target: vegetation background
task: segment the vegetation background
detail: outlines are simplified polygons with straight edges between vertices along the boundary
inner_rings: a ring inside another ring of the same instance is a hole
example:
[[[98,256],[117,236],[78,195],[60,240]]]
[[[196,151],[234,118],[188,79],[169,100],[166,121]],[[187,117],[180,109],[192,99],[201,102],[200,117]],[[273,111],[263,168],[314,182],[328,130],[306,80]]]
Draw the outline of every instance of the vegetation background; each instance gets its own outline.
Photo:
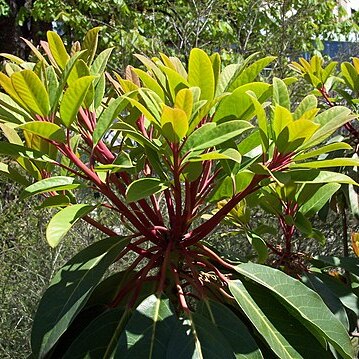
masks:
[[[32,39],[35,45],[45,37],[47,30],[54,29],[61,34],[70,48],[72,42],[83,37],[87,30],[95,26],[103,26],[100,47],[115,46],[110,68],[122,71],[126,65],[136,63],[132,53],[142,53],[150,56],[161,51],[167,54],[188,54],[192,47],[200,47],[209,52],[218,51],[225,63],[239,60],[256,51],[277,56],[277,61],[267,76],[289,74],[288,59],[295,59],[304,53],[320,52],[323,48],[322,41],[347,37],[358,33],[357,14],[348,19],[335,1],[299,0],[238,0],[229,1],[217,0],[183,0],[177,1],[151,0],[141,1],[103,0],[99,1],[83,0],[74,1],[66,0],[0,0],[0,51],[22,56],[31,56],[20,37]],[[30,352],[29,337],[33,315],[38,301],[54,272],[70,257],[81,248],[92,242],[97,233],[80,223],[67,238],[66,246],[50,249],[44,238],[44,229],[51,214],[43,210],[36,211],[37,199],[22,202],[18,200],[19,188],[0,177],[0,350],[0,358],[26,358]],[[316,251],[341,254],[342,248],[341,236],[343,224],[339,215],[332,214],[327,232],[328,243],[325,248],[312,243],[307,243]],[[211,240],[220,251],[234,253],[237,257],[245,253],[243,243],[226,242],[219,240],[218,235],[213,234]],[[349,229],[358,231],[357,223],[353,217],[348,225]],[[304,84],[294,89],[300,93]],[[257,221],[264,219],[257,213]]]

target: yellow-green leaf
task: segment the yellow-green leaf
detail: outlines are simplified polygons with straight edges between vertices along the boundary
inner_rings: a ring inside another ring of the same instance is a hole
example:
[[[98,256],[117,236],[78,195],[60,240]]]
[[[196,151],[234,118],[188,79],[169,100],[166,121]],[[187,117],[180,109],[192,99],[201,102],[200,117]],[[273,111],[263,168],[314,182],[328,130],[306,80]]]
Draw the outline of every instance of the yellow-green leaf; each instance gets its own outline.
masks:
[[[60,37],[57,33],[52,31],[48,31],[47,34],[47,38],[50,50],[53,57],[56,62],[61,69],[64,69],[66,64],[70,57],[66,50],[65,46]]]
[[[65,142],[66,138],[65,134],[62,128],[59,126],[53,123],[40,121],[33,121],[22,125],[18,127],[39,136],[43,138],[62,143],[63,142]]]
[[[176,95],[174,107],[182,110],[186,113],[188,121],[191,118],[193,105],[193,95],[191,90],[189,89],[182,89]]]
[[[176,143],[183,139],[187,132],[188,128],[188,119],[186,113],[182,109],[176,108],[172,108],[166,105],[164,105],[162,114],[161,119],[161,124],[164,135],[169,141]]]
[[[201,90],[201,100],[207,100],[211,101],[214,97],[215,83],[215,78],[213,70],[212,63],[209,57],[202,49],[194,48],[190,53],[189,60],[188,81],[191,86],[198,86]]]
[[[69,128],[74,120],[75,120],[80,107],[84,100],[88,90],[90,87],[95,77],[93,76],[85,76],[75,81],[66,91],[60,105],[60,113],[61,119],[65,126]]]
[[[23,71],[14,73],[11,77],[11,81],[12,85],[18,96],[21,100],[30,110],[36,114],[46,117],[50,113],[50,108],[49,97],[44,85],[39,78],[33,71],[29,70],[23,70]]]

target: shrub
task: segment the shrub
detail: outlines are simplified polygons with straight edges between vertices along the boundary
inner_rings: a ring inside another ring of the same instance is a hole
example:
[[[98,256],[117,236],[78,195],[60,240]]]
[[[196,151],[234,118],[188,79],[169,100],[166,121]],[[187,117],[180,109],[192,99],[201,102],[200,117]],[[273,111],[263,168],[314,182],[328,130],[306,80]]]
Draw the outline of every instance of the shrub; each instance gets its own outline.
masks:
[[[272,61],[272,56],[255,60],[253,56],[241,64],[228,65],[222,71],[219,54],[209,56],[201,49],[192,49],[187,68],[176,58],[163,55],[152,59],[136,55],[148,71],[127,67],[124,78],[104,72],[111,53],[110,48],[96,55],[97,29],[88,32],[82,46],[76,43],[69,54],[57,33],[48,32],[48,41],[41,44],[46,56],[29,43],[38,59],[38,63],[29,63],[10,55],[3,55],[10,60],[0,78],[0,84],[6,93],[0,94],[2,131],[8,141],[0,143],[0,153],[13,158],[33,179],[32,184],[9,163],[2,164],[1,171],[13,180],[26,185],[20,198],[40,195],[43,199],[41,206],[60,208],[48,224],[46,235],[50,246],[55,248],[78,219],[85,220],[106,235],[77,254],[57,272],[39,304],[32,330],[32,351],[35,358],[78,357],[192,358],[331,357],[335,354],[347,359],[354,356],[349,334],[358,313],[357,304],[349,303],[326,287],[326,274],[310,272],[306,258],[295,252],[290,242],[296,230],[305,237],[321,237],[310,225],[309,218],[324,205],[342,184],[358,185],[346,174],[328,171],[329,167],[358,165],[358,159],[338,158],[320,161],[317,156],[350,146],[342,141],[326,146],[322,145],[336,130],[354,118],[349,109],[340,105],[321,112],[314,95],[308,95],[293,111],[287,86],[293,80],[274,78],[272,84],[256,81],[262,69]],[[202,242],[223,220],[235,222],[252,244],[256,254],[251,263],[232,263]],[[279,214],[285,242],[285,246],[275,246],[261,237],[261,230],[252,228],[248,208],[260,202],[265,210]],[[116,214],[119,221],[112,226],[103,224],[96,215],[101,207]],[[317,260],[317,272],[329,265],[346,267],[345,262]],[[352,299],[356,297],[349,284],[339,283]],[[95,193],[91,201],[82,191]],[[278,269],[263,264],[273,262]],[[118,268],[113,263],[126,263]]]

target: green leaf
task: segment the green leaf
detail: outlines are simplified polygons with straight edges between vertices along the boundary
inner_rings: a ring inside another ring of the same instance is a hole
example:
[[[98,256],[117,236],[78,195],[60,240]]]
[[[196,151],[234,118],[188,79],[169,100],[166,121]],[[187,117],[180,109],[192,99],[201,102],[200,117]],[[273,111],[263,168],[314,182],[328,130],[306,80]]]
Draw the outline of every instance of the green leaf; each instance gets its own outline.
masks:
[[[70,58],[62,41],[60,36],[55,32],[51,31],[47,31],[47,38],[50,50],[53,57],[56,62],[61,69],[65,68],[67,62]]]
[[[158,296],[152,295],[142,302],[136,309],[129,320],[119,339],[114,358],[165,358],[168,345],[173,330],[176,326],[177,320],[175,313],[171,306],[169,299],[162,295]]]
[[[344,142],[339,142],[337,143],[332,143],[321,147],[315,150],[304,153],[302,153],[294,157],[294,161],[299,161],[314,157],[316,157],[320,155],[325,154],[329,152],[340,150],[351,150],[352,148],[350,145]]]
[[[310,358],[333,358],[326,349],[325,341],[319,342],[317,338],[299,321],[294,317],[292,312],[287,310],[270,291],[249,281],[244,281],[241,288],[246,300],[252,301],[252,306],[257,307],[259,313],[255,311],[252,312],[248,311],[251,306],[247,302],[246,314],[256,327],[259,332],[272,350],[276,353],[279,358],[301,358],[305,359]],[[260,312],[263,317],[262,321],[258,316]],[[273,356],[266,353],[270,358]],[[241,302],[240,306],[245,307]]]
[[[202,126],[191,134],[188,138],[182,152],[185,153],[188,151],[197,151],[206,149],[212,147],[216,146],[238,136],[245,131],[253,127],[249,122],[245,121],[237,120],[233,120],[217,125],[213,123],[209,123]]]
[[[253,94],[256,96],[259,102],[263,102],[269,95],[269,91],[268,91],[271,85],[259,82],[255,82],[241,86],[232,92],[233,93],[221,101],[219,105],[213,118],[213,121],[222,123],[223,122],[236,119],[246,120],[250,120],[253,116],[255,112],[255,108],[252,100]]]
[[[311,94],[311,95],[306,96],[300,103],[294,112],[293,116],[294,120],[297,120],[302,117],[302,115],[306,112],[317,108],[317,104],[318,102],[316,96],[315,96]]]
[[[113,357],[119,337],[125,325],[129,315],[128,312],[124,312],[123,308],[117,308],[113,309],[110,309],[100,315],[89,324],[74,340],[62,358],[65,359],[95,358],[108,359]]]
[[[168,346],[166,358],[179,358],[214,359],[223,358],[234,359],[235,357],[233,350],[224,336],[210,320],[196,313],[188,315],[188,319],[184,320],[172,331],[172,335]]]
[[[177,143],[181,141],[187,133],[188,129],[188,119],[186,113],[182,109],[176,108],[172,108],[166,105],[164,105],[162,114],[161,118],[161,122],[162,130],[164,135],[170,142]]]
[[[91,75],[98,75],[102,74],[105,70],[107,65],[107,63],[113,50],[113,48],[109,48],[104,50],[96,57],[90,69]]]
[[[315,275],[310,273],[305,273],[301,279],[307,286],[317,292],[337,319],[341,321],[344,326],[349,330],[349,324],[347,315],[345,310],[340,300],[322,280]]]
[[[8,166],[7,164],[0,162],[0,173],[10,179],[18,183],[23,186],[28,186],[29,184],[29,180],[24,176],[14,169]]]
[[[348,122],[353,118],[350,109],[346,108],[342,106],[336,106],[329,109],[316,116],[315,122],[321,125],[321,126],[309,141],[303,144],[302,149],[306,149],[314,146],[322,142],[328,137],[336,130]]]
[[[139,69],[134,68],[133,70],[139,77],[145,86],[154,92],[164,101],[165,99],[165,94],[162,88],[153,77],[152,77],[147,73]]]
[[[39,136],[46,139],[60,143],[64,143],[66,141],[66,137],[64,132],[62,128],[59,126],[55,124],[50,122],[36,121],[32,121],[17,127]]]
[[[303,284],[297,280],[276,269],[251,263],[245,263],[236,267],[235,270],[242,275],[267,288],[280,298],[281,302],[296,314],[296,316],[310,331],[318,333],[332,344],[339,353],[345,358],[353,358],[353,348],[346,330],[343,325],[339,322],[325,305],[318,294],[309,289]]]
[[[231,148],[221,151],[213,151],[211,152],[198,155],[194,154],[194,155],[191,154],[185,159],[191,162],[196,162],[210,160],[217,160],[226,159],[234,161],[238,163],[241,163],[242,156],[241,155],[238,151],[232,148]]]
[[[82,48],[87,50],[87,62],[90,66],[93,60],[97,50],[98,40],[98,34],[102,28],[103,27],[96,27],[91,29],[86,33],[82,46]]]
[[[193,104],[193,94],[191,90],[189,89],[182,89],[176,95],[174,107],[183,110],[186,114],[187,118],[187,122],[191,119]]]
[[[84,204],[75,204],[64,208],[54,215],[51,219],[46,229],[46,238],[49,244],[52,248],[56,247],[71,228],[78,220],[86,215],[92,211],[95,207],[95,206]]]
[[[325,256],[320,255],[313,258],[324,263],[328,266],[336,267],[340,267],[356,275],[357,276],[359,276],[359,259],[355,257],[341,257],[329,256]]]
[[[251,244],[257,253],[258,256],[257,261],[259,263],[264,263],[268,257],[268,250],[266,242],[258,235],[256,233],[252,232],[247,232],[246,234],[248,240]]]
[[[273,352],[281,359],[291,359],[300,357],[299,353],[290,345],[282,333],[273,325],[269,319],[263,312],[253,299],[248,291],[242,283],[238,280],[229,282],[229,289],[242,310],[267,342]]]
[[[57,195],[45,198],[45,199],[40,206],[37,207],[37,209],[45,208],[60,207],[64,207],[69,205],[70,203],[70,198],[67,196],[62,194],[58,194],[60,195]]]
[[[49,287],[44,294],[39,304],[34,320],[31,339],[31,345],[34,357],[43,358],[49,352],[69,326],[73,320],[85,304],[92,291],[99,282],[108,268],[114,261],[123,248],[127,245],[128,241],[127,237],[111,237],[94,243],[77,254],[58,271],[52,280]]]
[[[341,68],[343,79],[344,77],[345,82],[350,88],[352,90],[356,93],[357,92],[359,88],[357,87],[359,86],[358,82],[359,78],[358,72],[356,70],[353,65],[348,62],[345,62],[341,64]]]
[[[310,217],[317,213],[341,186],[340,184],[336,183],[328,183],[321,186],[315,193],[310,196],[310,198],[306,198],[304,203],[300,207],[300,212],[309,217]],[[298,202],[301,201],[301,197],[299,194]]]
[[[24,189],[20,196],[20,199],[24,199],[37,194],[48,192],[61,191],[74,189],[84,185],[80,183],[73,177],[57,176],[52,176],[54,177],[46,178],[31,185]]]
[[[312,168],[317,169],[322,168],[337,167],[354,166],[352,167],[359,166],[359,159],[347,158],[334,158],[334,159],[311,161],[301,163],[297,163],[297,162],[289,166],[292,168]]]
[[[273,80],[273,103],[281,106],[289,110],[290,112],[290,100],[288,91],[287,87],[284,82],[280,79],[275,77]]]
[[[169,187],[169,185],[161,180],[156,178],[140,178],[140,179],[133,181],[128,187],[126,191],[126,196],[127,202],[134,202],[143,199],[152,195],[153,194],[160,192]]]
[[[26,158],[35,159],[39,161],[48,162],[54,162],[54,161],[43,153],[26,147],[15,144],[13,144],[6,142],[0,142],[0,154],[16,157],[20,156]]]
[[[76,118],[78,112],[94,79],[94,76],[85,76],[75,81],[66,91],[61,102],[60,107],[60,113],[61,119],[64,124],[67,128],[70,128],[72,123]]]
[[[275,60],[275,57],[271,56],[268,56],[263,58],[256,61],[252,64],[246,68],[244,68],[242,72],[239,73],[237,77],[234,78],[227,89],[227,91],[233,91],[240,86],[247,84],[255,80],[263,69],[269,65],[269,64]]]
[[[19,97],[26,105],[31,111],[45,118],[49,113],[50,110],[49,97],[44,85],[37,75],[33,71],[29,70],[24,70],[19,72],[14,73],[11,77],[11,81],[14,88]]]
[[[247,328],[234,312],[233,312],[226,306],[217,302],[208,300],[200,301],[196,312],[197,312],[211,321],[226,339],[230,345],[237,359],[259,359],[263,357],[255,341]]]
[[[207,100],[211,101],[214,96],[215,85],[215,81],[213,69],[211,61],[209,57],[202,49],[195,48],[190,51],[188,70],[188,81],[191,86],[196,86],[201,89],[201,93],[200,100]]]
[[[97,121],[95,129],[93,133],[93,145],[96,146],[111,125],[113,121],[117,118],[120,113],[125,107],[127,103],[124,98],[120,97],[110,103],[110,104],[101,114]]]
[[[321,171],[314,169],[300,169],[294,170],[289,171],[291,179],[295,182],[300,183],[340,183],[358,185],[353,179],[346,175],[340,173],[327,171]],[[277,172],[273,174],[279,181],[285,181],[286,177],[287,177],[287,173],[281,173]]]

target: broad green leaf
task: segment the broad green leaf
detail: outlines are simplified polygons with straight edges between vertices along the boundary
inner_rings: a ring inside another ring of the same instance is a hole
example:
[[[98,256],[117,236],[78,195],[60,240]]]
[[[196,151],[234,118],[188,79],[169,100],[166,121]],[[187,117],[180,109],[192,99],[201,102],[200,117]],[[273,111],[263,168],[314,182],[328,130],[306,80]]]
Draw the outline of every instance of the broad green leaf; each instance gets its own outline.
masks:
[[[184,66],[180,60],[180,59],[176,57],[170,56],[169,58],[175,69],[182,77],[186,79],[188,78],[188,74]]]
[[[51,219],[46,229],[46,237],[47,241],[52,248],[56,247],[71,228],[79,219],[88,214],[95,208],[95,206],[84,204],[75,204],[64,208],[54,215]]]
[[[322,168],[336,167],[353,166],[359,166],[359,159],[347,158],[334,158],[334,159],[311,161],[300,163],[294,163],[289,167],[294,168],[313,168],[317,169]]]
[[[294,157],[294,161],[299,161],[314,157],[330,152],[338,150],[351,150],[352,148],[350,145],[344,142],[337,142],[339,143],[334,143],[323,146],[315,150],[306,152],[307,153],[302,153]]]
[[[45,198],[45,199],[41,204],[41,205],[36,208],[38,209],[45,208],[60,207],[64,207],[69,205],[70,203],[70,198],[67,196],[62,194],[58,194],[60,195],[57,195]]]
[[[309,217],[310,217],[317,213],[333,195],[341,186],[340,184],[336,183],[328,183],[321,186],[311,197],[306,199],[304,203],[300,207],[300,212]],[[301,197],[299,194],[298,201],[301,201]]]
[[[157,67],[155,63],[148,58],[144,56],[139,54],[135,54],[135,57],[144,64],[149,71],[153,73],[153,74],[157,79],[162,88],[166,88],[166,77],[161,70]]]
[[[340,279],[336,278],[324,273],[315,273],[314,275],[321,281],[323,282],[327,289],[331,291],[340,301],[342,305],[354,312],[357,318],[359,314],[359,297],[355,294],[350,286],[343,283]],[[358,264],[355,269],[357,274],[358,271]],[[349,259],[354,259],[353,257]]]
[[[0,123],[0,129],[2,130],[2,134],[6,137],[9,142],[15,144],[19,145],[23,145],[23,141],[14,129],[6,124],[4,124]]]
[[[31,120],[32,119],[30,115],[27,111],[27,109],[26,105],[22,106],[21,106],[8,95],[4,93],[0,92],[0,104],[2,109],[2,113],[6,111],[7,116],[12,116],[17,118],[10,122],[19,123],[23,123],[27,120]],[[1,79],[1,75],[0,78],[0,85],[2,85]],[[13,90],[16,95],[17,96],[16,92]],[[19,101],[21,101],[20,97],[19,99],[18,97]],[[11,80],[9,79],[9,80],[11,84]]]
[[[244,313],[250,320],[262,336],[267,342],[273,352],[281,359],[286,359],[301,358],[300,354],[292,347],[283,334],[275,327],[254,300],[244,285],[238,280],[229,282],[229,289],[231,293]]]
[[[78,112],[94,79],[94,76],[85,76],[75,81],[66,91],[62,99],[60,106],[60,113],[61,119],[64,124],[67,128],[70,128],[72,123],[76,118]]]
[[[211,202],[218,201],[224,199],[230,198],[236,194],[244,190],[251,182],[254,176],[254,173],[247,170],[243,170],[234,176],[227,177],[221,182],[219,186],[215,191],[210,200]]]
[[[171,307],[170,300],[163,295],[151,295],[142,302],[136,309],[129,320],[119,339],[114,358],[146,358],[150,359],[165,358],[169,341],[173,330],[177,324],[177,319],[174,311]]]
[[[303,114],[310,110],[316,109],[317,108],[317,104],[318,102],[316,96],[312,95],[308,95],[302,100],[294,112],[293,115],[294,120],[297,120],[302,117]]]
[[[43,180],[34,183],[23,190],[20,196],[22,200],[28,197],[38,194],[49,192],[69,190],[77,188],[84,185],[76,181],[75,177],[55,176],[52,177],[43,179]]]
[[[116,308],[114,309],[109,309],[91,322],[75,339],[67,350],[63,358],[64,359],[96,358],[107,359],[112,358],[121,332],[129,316],[128,312],[124,312],[123,308]]]
[[[179,73],[172,69],[167,67],[163,66],[160,65],[160,69],[165,73],[167,81],[167,86],[169,94],[170,93],[172,101],[173,103],[175,100],[176,94],[182,89],[191,87],[190,86],[190,85]]]
[[[132,98],[127,96],[123,96],[123,98],[127,99],[129,103],[138,109],[149,121],[154,123],[156,124],[160,124],[160,119],[155,117],[145,106],[138,101]]]
[[[275,57],[271,56],[267,56],[254,62],[254,63],[250,65],[241,72],[234,80],[230,85],[227,90],[228,91],[233,91],[240,86],[247,84],[255,80],[263,69],[269,65],[269,64],[275,60]]]
[[[276,105],[274,108],[272,124],[272,128],[277,138],[278,138],[280,134],[289,124],[293,122],[293,117],[290,111],[286,108],[280,105]]]
[[[280,79],[275,77],[273,80],[273,100],[274,104],[280,105],[290,111],[290,100],[288,91],[287,87],[284,82]]]
[[[23,186],[27,186],[29,185],[29,181],[26,177],[21,174],[15,169],[11,167],[7,164],[0,162],[0,173],[10,179],[18,183]]]
[[[195,48],[190,51],[188,70],[188,81],[191,86],[196,86],[201,89],[201,93],[200,100],[207,100],[211,101],[214,97],[215,83],[215,79],[212,65],[211,61],[209,57],[202,49]]]
[[[281,302],[297,315],[296,316],[310,331],[318,333],[332,344],[339,353],[345,358],[353,358],[353,348],[346,330],[343,325],[339,322],[322,301],[318,294],[307,288],[304,284],[280,271],[276,269],[251,263],[245,263],[236,267],[235,270],[242,275],[267,288],[277,296],[279,297]]]
[[[67,82],[70,87],[74,82],[82,77],[91,75],[90,74],[90,71],[84,60],[83,61],[80,57],[75,63],[68,77]]]
[[[113,122],[125,107],[127,103],[124,98],[120,97],[110,103],[110,104],[101,114],[97,121],[95,129],[93,133],[93,145],[96,146]]]
[[[174,329],[168,345],[167,354],[166,358],[185,358],[208,359],[214,359],[223,358],[234,359],[235,355],[229,343],[217,327],[208,319],[196,313],[188,315],[188,319],[182,321]]]
[[[183,110],[186,114],[188,121],[191,119],[193,104],[193,94],[191,90],[189,89],[181,89],[177,94],[175,100],[174,107]]]
[[[199,305],[196,312],[204,316],[211,321],[227,340],[231,347],[237,359],[259,359],[263,357],[255,341],[247,328],[235,313],[231,311],[228,307],[218,302],[208,300],[204,300]]]
[[[336,130],[352,119],[351,113],[350,109],[346,108],[342,106],[336,106],[329,109],[316,116],[315,122],[321,125],[321,126],[309,141],[303,144],[302,149],[310,148],[322,142],[328,137]]]
[[[215,90],[217,87],[217,86],[221,70],[221,58],[219,54],[220,53],[213,53],[210,57],[210,58],[212,65],[214,76]]]
[[[113,48],[109,48],[104,50],[96,57],[90,69],[91,75],[99,75],[103,73],[104,72],[107,65],[107,63],[113,50]]]
[[[265,111],[262,105],[258,100],[258,99],[249,93],[247,93],[250,97],[251,101],[253,102],[254,108],[254,114],[255,114],[257,118],[257,122],[259,129],[263,151],[267,150],[269,146],[268,131],[268,122]]]
[[[14,102],[16,103],[18,108],[23,108],[23,111],[27,112],[31,112],[31,110],[24,102],[20,97],[14,87],[11,78],[4,74],[4,73],[0,72],[0,85]],[[5,106],[7,101],[3,101],[2,100],[2,105],[4,105],[3,103],[5,102]]]
[[[269,91],[268,91],[271,85],[259,82],[254,82],[256,83],[245,84],[234,90],[232,94],[222,100],[219,105],[214,116],[213,121],[222,123],[223,122],[235,119],[249,120],[253,117],[255,110],[251,97],[253,97],[252,92],[257,97],[258,101],[263,102],[269,95]],[[247,91],[251,91],[250,95]]]
[[[50,162],[54,162],[54,161],[43,153],[26,147],[15,144],[13,144],[6,142],[0,142],[0,154],[6,155],[8,156],[17,157],[19,156],[31,159],[35,159],[39,161]]]
[[[230,148],[222,151],[213,151],[211,152],[198,155],[194,154],[191,154],[185,159],[191,162],[196,162],[210,160],[220,160],[225,159],[234,161],[238,163],[242,163],[241,162],[242,157],[240,153],[234,149]]]
[[[81,58],[85,51],[86,50],[82,51],[76,52],[76,54],[70,58],[65,67],[63,71],[59,80],[59,83],[57,87],[55,95],[51,95],[51,104],[52,102],[51,112],[56,112],[57,110],[58,104],[63,95],[63,91],[67,83],[68,78],[73,68],[76,64],[79,59]]]
[[[314,259],[320,261],[324,263],[328,266],[335,267],[340,267],[356,275],[357,276],[359,276],[359,259],[356,257],[346,257],[326,256],[321,255],[319,256],[314,257]]]
[[[50,50],[53,57],[56,62],[61,69],[65,68],[67,62],[70,58],[62,41],[60,36],[55,32],[51,31],[47,31],[47,38]]]
[[[353,65],[348,62],[341,63],[341,67],[342,75],[346,83],[350,88],[352,90],[356,93],[358,91],[359,83],[359,77],[358,73],[354,67]]]
[[[36,121],[32,121],[17,127],[39,136],[46,139],[57,142],[62,143],[66,141],[66,137],[64,132],[62,128],[59,126],[55,124],[50,122]]]
[[[119,122],[113,125],[112,125],[111,129],[116,131],[120,131],[125,135],[132,139],[142,146],[142,147],[149,148],[155,151],[160,151],[160,149],[154,142],[143,136],[140,132],[130,125],[124,122]]]
[[[111,237],[94,243],[77,254],[58,271],[52,280],[49,287],[40,301],[34,320],[31,339],[31,345],[34,357],[43,358],[53,347],[85,304],[91,293],[109,267],[114,261],[123,248],[127,245],[128,241],[127,237]]]
[[[237,120],[225,122],[218,125],[211,123],[205,124],[195,131],[189,136],[183,149],[184,154],[188,151],[197,151],[202,150],[216,146],[238,136],[245,131],[253,127],[249,122],[245,121]]]
[[[346,175],[340,173],[327,171],[321,171],[314,169],[294,169],[289,172],[291,178],[294,182],[301,183],[340,183],[358,185],[353,179]],[[275,172],[274,175],[279,181],[286,180],[286,173]]]
[[[172,108],[164,104],[161,120],[162,131],[164,135],[170,142],[177,143],[181,141],[185,136],[188,130],[188,118],[186,114],[182,109],[176,108]]]
[[[266,242],[258,235],[256,233],[252,232],[247,232],[246,234],[248,240],[251,244],[257,253],[257,262],[260,263],[264,263],[268,257],[268,250]]]
[[[103,27],[96,27],[91,29],[86,33],[82,46],[82,48],[87,50],[87,64],[91,64],[93,60],[97,50],[98,40],[98,34],[102,28]]]
[[[134,202],[144,198],[148,197],[153,194],[160,192],[167,188],[168,188],[168,184],[159,179],[155,178],[140,178],[140,179],[133,181],[128,187],[126,191],[126,196],[127,202]]]
[[[331,354],[326,349],[326,343],[317,339],[301,322],[294,317],[292,312],[287,310],[280,302],[276,296],[271,294],[269,290],[254,284],[250,281],[243,281],[244,287],[250,297],[260,310],[264,316],[283,337],[285,343],[287,342],[287,353],[295,353],[292,358],[301,358],[305,359],[310,358],[332,358]],[[269,337],[271,333],[265,325],[258,328],[263,338],[274,352],[277,350],[277,355],[281,358],[278,352],[283,351],[279,344]],[[259,325],[266,323],[261,323],[254,313],[247,314],[250,319],[253,314],[252,322],[257,321]],[[263,355],[271,357],[268,352]],[[270,344],[272,340],[274,345]]]
[[[139,69],[133,69],[133,70],[139,77],[145,86],[156,93],[164,102],[165,99],[165,94],[161,86],[158,84],[156,80],[147,73]]]
[[[37,75],[33,71],[29,70],[23,70],[23,71],[14,73],[11,77],[11,80],[13,87],[18,95],[21,99],[31,111],[45,118],[49,113],[50,110],[49,97],[44,85]]]
[[[100,107],[104,99],[106,88],[106,80],[104,72],[103,74],[101,74],[96,86],[94,90],[94,108],[97,109]]]
[[[349,330],[349,326],[348,317],[344,308],[340,300],[322,280],[314,274],[310,273],[305,273],[301,279],[307,286],[319,294],[322,299],[331,311],[342,324]]]

